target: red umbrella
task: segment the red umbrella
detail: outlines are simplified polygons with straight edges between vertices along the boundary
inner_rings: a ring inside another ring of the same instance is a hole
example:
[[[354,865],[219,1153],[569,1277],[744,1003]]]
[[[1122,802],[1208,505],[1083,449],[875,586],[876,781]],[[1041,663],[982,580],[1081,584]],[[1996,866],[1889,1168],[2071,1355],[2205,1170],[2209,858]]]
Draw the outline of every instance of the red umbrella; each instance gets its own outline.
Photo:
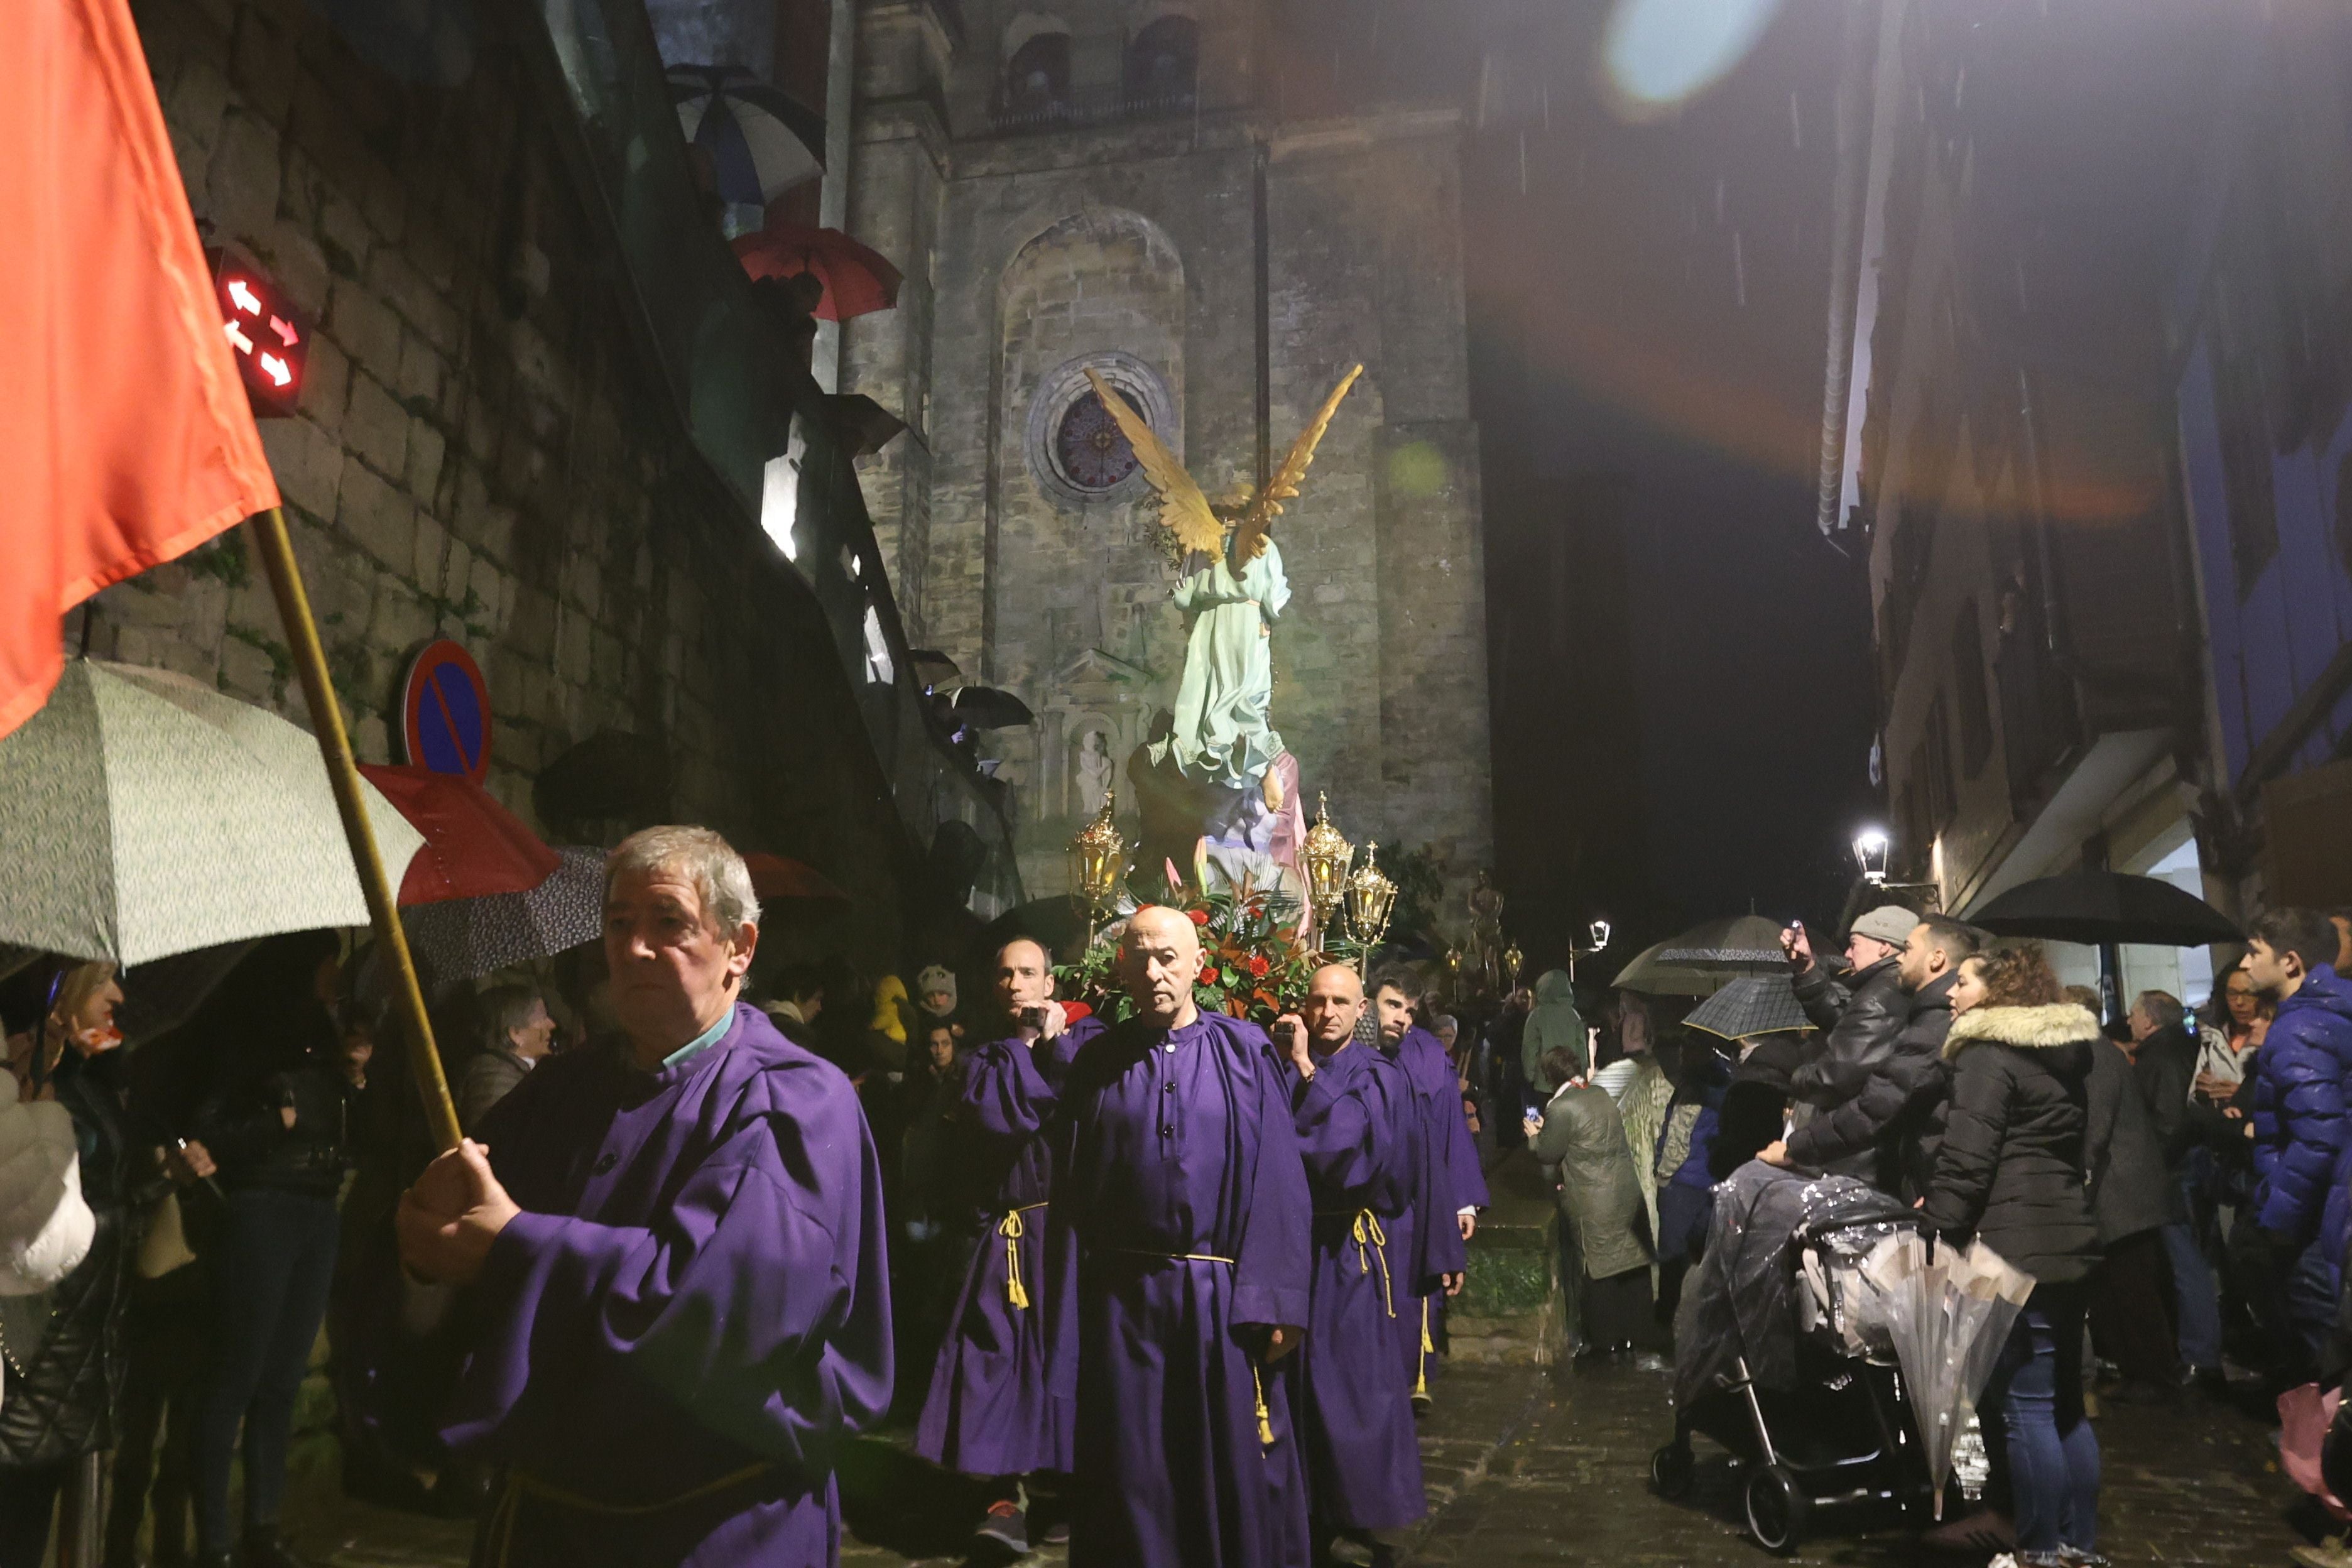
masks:
[[[826,900],[842,903],[850,902],[848,895],[823,875],[803,862],[764,852],[747,855],[744,860],[751,877],[754,891],[763,900],[774,899]]]
[[[529,891],[554,874],[561,858],[486,791],[468,778],[411,766],[362,765],[361,771],[426,840],[411,862],[398,893],[398,903],[409,905]]]
[[[735,253],[751,278],[787,278],[805,273],[814,276],[824,287],[814,313],[818,319],[836,321],[895,307],[901,279],[898,270],[881,255],[837,230],[772,220],[762,231],[740,237],[733,243]]]

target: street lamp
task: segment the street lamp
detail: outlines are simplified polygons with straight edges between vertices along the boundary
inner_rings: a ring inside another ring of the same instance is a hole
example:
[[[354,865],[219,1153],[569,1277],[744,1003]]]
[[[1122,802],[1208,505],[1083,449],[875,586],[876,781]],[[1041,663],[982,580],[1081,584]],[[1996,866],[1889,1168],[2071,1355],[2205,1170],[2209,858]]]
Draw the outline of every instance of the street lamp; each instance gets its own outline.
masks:
[[[1867,827],[1857,834],[1852,841],[1852,849],[1864,881],[1874,887],[1883,887],[1886,884],[1890,846],[1889,837],[1883,829]]]
[[[1597,919],[1591,923],[1588,932],[1590,945],[1580,946],[1571,942],[1569,957],[1569,974],[1572,984],[1575,980],[1575,967],[1578,957],[1597,954],[1608,945],[1612,931],[1609,921]]]
[[[1090,949],[1102,919],[1113,906],[1126,863],[1126,844],[1114,824],[1115,790],[1106,789],[1099,815],[1075,835],[1068,847],[1071,880],[1076,895],[1085,900],[1088,913],[1087,946]]]
[[[1328,822],[1328,795],[1318,795],[1318,817],[1305,837],[1302,857],[1307,876],[1312,931],[1320,933],[1329,916],[1339,914],[1347,889],[1347,877],[1355,849]]]

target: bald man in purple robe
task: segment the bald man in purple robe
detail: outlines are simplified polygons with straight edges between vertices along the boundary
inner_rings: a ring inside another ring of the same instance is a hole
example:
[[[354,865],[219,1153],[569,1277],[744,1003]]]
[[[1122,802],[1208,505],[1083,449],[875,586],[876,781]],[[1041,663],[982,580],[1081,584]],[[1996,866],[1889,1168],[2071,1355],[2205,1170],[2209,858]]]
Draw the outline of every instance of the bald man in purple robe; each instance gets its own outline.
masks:
[[[1076,1457],[1078,1484],[1069,1559],[1075,1568],[1268,1568],[1305,1563],[1307,1531],[1302,1468],[1285,1382],[1273,1364],[1297,1348],[1309,1311],[1310,1205],[1283,1071],[1257,1026],[1196,1008],[1192,988],[1202,963],[1195,927],[1179,911],[1146,907],[1128,921],[1118,964],[1134,1015],[1087,1046],[1074,1061],[1063,1100],[1067,1155],[1055,1192],[1053,1217],[1079,1247]]]
[[[634,835],[613,853],[604,894],[605,953],[622,1037],[550,1059],[495,1109],[474,1141],[437,1158],[404,1199],[398,1223],[404,1263],[421,1278],[466,1286],[472,1338],[444,1438],[499,1468],[498,1492],[475,1540],[476,1568],[571,1568],[583,1563],[795,1568],[837,1562],[840,1532],[833,1463],[844,1436],[883,1417],[893,1373],[878,1165],[852,1087],[838,1070],[789,1042],[738,995],[757,941],[758,904],[741,858],[709,829],[667,827]]]
[[[1051,963],[1039,942],[1024,938],[1006,944],[997,954],[996,996],[1006,1033],[967,1057],[960,1112],[972,1186],[982,1204],[979,1239],[938,1357],[916,1432],[915,1451],[936,1464],[999,1483],[980,1533],[1015,1553],[1030,1550],[1029,1497],[1020,1483],[1024,1477],[1068,1474],[1073,1468],[1075,1376],[1054,1373],[1053,1356],[1075,1357],[1076,1336],[1048,1330],[1076,1310],[1076,1270],[1067,1247],[1047,1247],[1046,1211],[1055,1168],[1048,1131],[1071,1063],[1080,1047],[1103,1031],[1097,1019],[1072,1016],[1055,998]]]
[[[1276,1033],[1286,1042],[1296,1080],[1291,1100],[1314,1206],[1314,1258],[1307,1332],[1299,1354],[1300,1419],[1317,1560],[1325,1559],[1334,1534],[1377,1546],[1369,1532],[1404,1526],[1424,1516],[1426,1505],[1410,1393],[1389,1355],[1363,1351],[1386,1345],[1397,1331],[1400,1305],[1410,1306],[1390,1254],[1391,1231],[1410,1205],[1419,1158],[1419,1121],[1412,1087],[1402,1068],[1374,1047],[1352,1042],[1365,1004],[1360,979],[1348,965],[1328,965],[1314,973],[1299,1015],[1281,1019]]]
[[[1412,1274],[1413,1308],[1404,1315],[1399,1342],[1416,1405],[1428,1405],[1428,1373],[1433,1364],[1444,1300],[1460,1293],[1466,1266],[1466,1246],[1475,1233],[1477,1212],[1487,1205],[1489,1195],[1468,1129],[1457,1075],[1440,1041],[1416,1023],[1421,987],[1410,970],[1392,966],[1374,973],[1370,986],[1382,1043],[1412,1081],[1421,1131],[1421,1160],[1403,1250]]]

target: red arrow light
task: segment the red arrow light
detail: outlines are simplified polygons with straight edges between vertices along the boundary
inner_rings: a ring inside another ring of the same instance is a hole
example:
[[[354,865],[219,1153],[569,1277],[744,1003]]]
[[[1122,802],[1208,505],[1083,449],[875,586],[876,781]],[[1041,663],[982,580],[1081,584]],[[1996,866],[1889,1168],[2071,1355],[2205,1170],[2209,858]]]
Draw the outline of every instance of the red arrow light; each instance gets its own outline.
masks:
[[[261,302],[243,279],[230,280],[227,291],[232,301],[240,309],[248,313],[258,316],[261,312]]]
[[[232,321],[225,323],[226,335],[241,353],[251,354],[255,347],[253,341],[243,330],[238,322]]]
[[[282,388],[290,383],[292,374],[285,361],[275,354],[265,353],[259,356],[258,363],[263,372],[268,374],[276,385]]]
[[[273,314],[269,319],[269,325],[280,337],[284,344],[290,347],[299,341],[299,336],[295,327],[288,321]]]

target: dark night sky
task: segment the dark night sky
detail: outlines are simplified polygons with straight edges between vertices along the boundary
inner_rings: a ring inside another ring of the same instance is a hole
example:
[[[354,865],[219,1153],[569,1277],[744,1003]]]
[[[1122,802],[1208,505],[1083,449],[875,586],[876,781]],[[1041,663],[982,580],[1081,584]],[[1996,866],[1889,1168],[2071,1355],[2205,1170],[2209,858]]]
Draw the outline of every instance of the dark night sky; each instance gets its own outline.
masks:
[[[1845,843],[1875,808],[1865,772],[1873,722],[1867,605],[1861,572],[1813,527],[1830,254],[1831,121],[1843,0],[1789,0],[1732,74],[1669,120],[1630,125],[1605,103],[1593,69],[1605,6],[1501,5],[1490,16],[1488,85],[1467,194],[1475,410],[1486,445],[1498,853],[1513,929],[1538,963],[1557,960],[1569,931],[1607,914],[1624,935],[1613,956],[1703,917],[1749,910],[1832,923],[1852,871]]]

